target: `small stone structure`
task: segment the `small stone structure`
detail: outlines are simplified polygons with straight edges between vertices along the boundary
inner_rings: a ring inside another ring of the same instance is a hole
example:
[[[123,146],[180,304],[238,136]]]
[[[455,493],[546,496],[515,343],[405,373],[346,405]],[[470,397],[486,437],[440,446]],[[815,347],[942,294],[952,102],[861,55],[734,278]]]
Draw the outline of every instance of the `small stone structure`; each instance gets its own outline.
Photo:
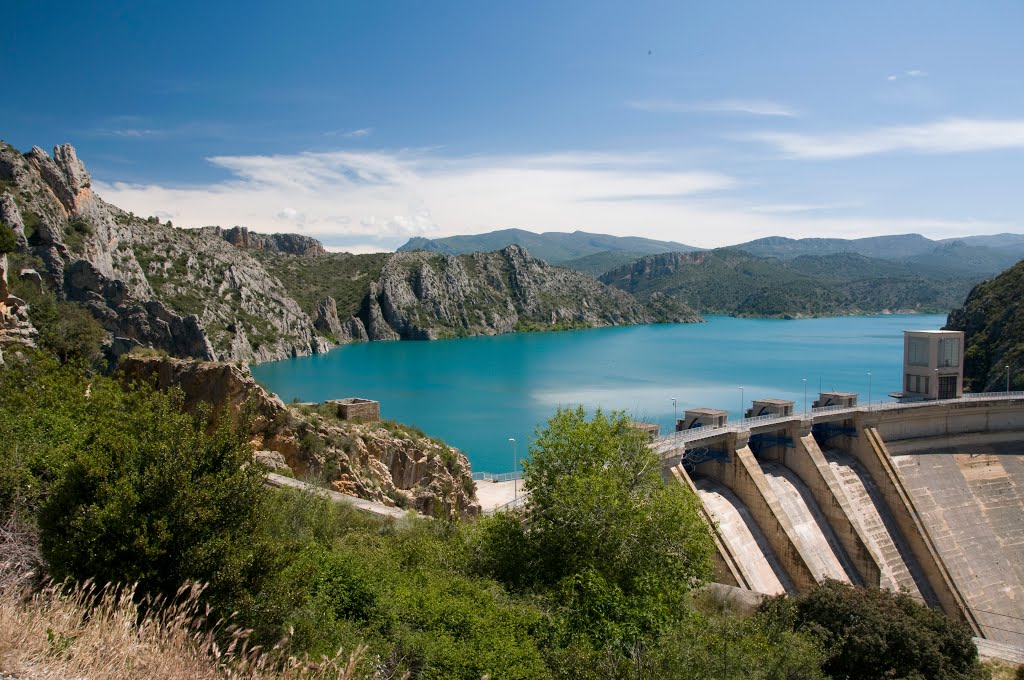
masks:
[[[352,422],[374,422],[380,420],[380,406],[378,401],[355,397],[327,401],[326,404],[337,408],[337,415],[340,420]]]
[[[676,423],[676,431],[680,431],[700,427],[723,427],[727,424],[728,416],[728,412],[724,410],[708,408],[699,408],[697,409],[689,409],[685,411],[683,419],[678,419]]]
[[[746,411],[745,417],[750,418],[768,415],[783,416],[788,416],[793,415],[794,402],[790,400],[772,399],[761,399],[759,400],[754,400],[751,408]]]
[[[636,429],[646,433],[650,441],[657,439],[660,433],[660,426],[655,423],[637,421],[633,421],[629,424]]]
[[[858,394],[849,392],[833,392],[820,392],[818,399],[813,402],[813,408],[834,407],[852,407],[857,405]]]

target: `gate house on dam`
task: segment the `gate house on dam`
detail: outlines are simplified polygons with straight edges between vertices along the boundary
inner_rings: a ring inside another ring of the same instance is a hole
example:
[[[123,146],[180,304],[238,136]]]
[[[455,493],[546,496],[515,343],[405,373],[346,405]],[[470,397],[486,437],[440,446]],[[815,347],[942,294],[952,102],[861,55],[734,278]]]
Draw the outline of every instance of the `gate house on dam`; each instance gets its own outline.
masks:
[[[898,396],[906,401],[859,406],[853,393],[822,393],[808,413],[794,413],[790,405],[771,399],[757,400],[747,420],[692,426],[698,414],[707,418],[711,409],[692,409],[677,425],[677,431],[654,441],[668,480],[686,485],[698,495],[716,542],[716,581],[763,593],[803,592],[826,578],[901,591],[968,624],[976,636],[1024,648],[1024,392],[962,395],[962,333],[913,332],[905,338],[905,373],[920,378]]]

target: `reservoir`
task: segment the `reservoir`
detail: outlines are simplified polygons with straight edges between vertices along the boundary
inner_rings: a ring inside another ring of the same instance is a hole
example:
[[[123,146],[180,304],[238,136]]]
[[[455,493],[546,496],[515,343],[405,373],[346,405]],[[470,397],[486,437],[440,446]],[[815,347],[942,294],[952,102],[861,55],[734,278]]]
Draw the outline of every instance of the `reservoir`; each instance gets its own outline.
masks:
[[[465,451],[475,471],[506,472],[513,469],[512,437],[519,457],[525,456],[532,432],[561,406],[584,405],[587,409],[624,410],[635,419],[659,423],[664,434],[672,429],[674,397],[680,417],[686,408],[708,407],[728,410],[733,419],[756,398],[793,399],[797,412],[804,408],[805,384],[808,409],[820,389],[857,392],[862,403],[882,400],[901,388],[903,331],[938,329],[947,321],[944,315],[888,315],[787,320],[709,316],[706,323],[649,325],[546,333],[524,333],[440,341],[375,342],[341,346],[326,354],[252,366],[254,378],[285,400],[314,401],[357,396],[380,401],[382,417],[418,426],[427,433]]]

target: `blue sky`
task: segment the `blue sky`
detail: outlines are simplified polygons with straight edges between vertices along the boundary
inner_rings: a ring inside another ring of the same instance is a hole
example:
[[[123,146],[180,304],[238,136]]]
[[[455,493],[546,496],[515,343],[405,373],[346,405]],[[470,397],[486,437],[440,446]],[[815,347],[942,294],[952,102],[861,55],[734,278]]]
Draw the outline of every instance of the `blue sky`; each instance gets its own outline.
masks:
[[[713,247],[767,235],[852,237],[915,231],[935,238],[1024,230],[1024,39],[1024,2],[745,3],[625,2],[275,2],[12,2],[4,11],[5,37],[0,43],[0,137],[22,149],[72,142],[92,173],[95,187],[105,199],[142,215],[156,214],[182,226],[243,224],[257,230],[309,233],[333,246],[357,251],[392,249],[413,235],[440,236],[505,228],[630,234]]]

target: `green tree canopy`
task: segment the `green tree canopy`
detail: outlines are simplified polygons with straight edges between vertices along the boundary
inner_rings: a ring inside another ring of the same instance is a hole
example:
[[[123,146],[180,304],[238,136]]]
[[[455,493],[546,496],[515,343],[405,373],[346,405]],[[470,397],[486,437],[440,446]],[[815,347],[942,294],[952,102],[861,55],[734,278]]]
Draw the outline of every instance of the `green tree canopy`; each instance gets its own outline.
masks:
[[[693,587],[710,576],[713,544],[699,513],[699,500],[683,487],[663,482],[659,457],[648,447],[646,435],[633,428],[625,414],[597,412],[590,420],[583,408],[559,410],[536,435],[525,465],[525,488],[529,496],[523,516],[498,516],[484,524],[485,558],[490,557],[494,575],[515,587],[546,592],[563,606],[570,633],[584,635],[599,644],[632,644],[651,635],[682,614],[684,597]]]

